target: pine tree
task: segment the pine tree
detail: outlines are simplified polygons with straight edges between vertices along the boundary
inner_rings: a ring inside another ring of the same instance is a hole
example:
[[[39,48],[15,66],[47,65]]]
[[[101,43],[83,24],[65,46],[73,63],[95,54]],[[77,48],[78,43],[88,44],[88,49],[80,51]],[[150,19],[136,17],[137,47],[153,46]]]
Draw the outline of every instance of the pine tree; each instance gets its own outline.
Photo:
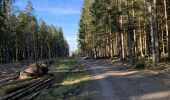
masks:
[[[21,11],[16,17],[16,13],[12,11],[15,10],[13,6],[13,0],[1,0],[0,3],[0,54],[0,62],[11,62],[26,61],[30,61],[42,59],[62,57],[68,57],[69,55],[69,47],[67,42],[64,37],[63,32],[61,28],[55,28],[54,26],[50,26],[45,23],[45,21],[41,21],[39,25],[38,23],[39,23],[34,15],[34,12],[33,7],[30,1],[28,1],[25,11]]]
[[[91,10],[90,12],[92,4],[92,0],[85,0],[84,6],[82,10],[83,12],[82,16],[81,17],[80,25],[79,25],[80,27],[79,32],[79,36],[80,50],[85,53],[86,56],[91,57],[92,57],[92,53],[93,53],[92,47],[91,47],[93,43],[92,42],[90,38],[92,37],[91,30],[92,32],[91,26],[92,28],[91,23],[92,18],[91,14]]]
[[[131,64],[139,58],[147,56],[150,61],[151,57],[153,63],[160,61],[161,55],[163,58],[167,52],[168,55],[170,50],[169,47],[169,37],[168,32],[169,24],[168,20],[170,15],[168,11],[170,11],[168,8],[169,1],[165,0],[161,1],[155,0],[115,0],[117,1],[111,0],[95,0],[90,3],[91,7],[87,7],[87,0],[85,2],[86,5],[83,6],[82,14],[81,18],[78,38],[79,44],[79,51],[85,56],[90,56],[90,58],[100,57],[104,57],[111,58],[114,56],[118,56],[122,62],[124,58],[125,59],[130,59]],[[152,57],[149,56],[152,55]]]

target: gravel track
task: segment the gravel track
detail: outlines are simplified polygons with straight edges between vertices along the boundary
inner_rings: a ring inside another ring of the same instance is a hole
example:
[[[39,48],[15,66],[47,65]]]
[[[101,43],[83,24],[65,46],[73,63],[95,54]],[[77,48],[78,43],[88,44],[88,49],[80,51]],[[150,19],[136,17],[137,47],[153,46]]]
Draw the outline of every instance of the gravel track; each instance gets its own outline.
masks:
[[[92,100],[170,100],[170,86],[163,84],[162,82],[155,79],[151,77],[149,77],[143,73],[139,71],[130,71],[119,69],[123,66],[117,65],[108,64],[100,60],[79,60],[80,63],[88,68],[90,72],[90,76],[89,85],[90,89],[89,94]]]

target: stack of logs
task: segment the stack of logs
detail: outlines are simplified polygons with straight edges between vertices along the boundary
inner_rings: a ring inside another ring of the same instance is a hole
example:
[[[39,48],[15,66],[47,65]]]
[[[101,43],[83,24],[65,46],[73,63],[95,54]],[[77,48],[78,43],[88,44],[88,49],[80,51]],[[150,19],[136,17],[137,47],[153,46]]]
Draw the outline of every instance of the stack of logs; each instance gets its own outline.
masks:
[[[22,71],[17,75],[14,75],[2,80],[0,80],[0,100],[31,100],[41,93],[44,89],[48,88],[57,81],[56,80],[53,74],[48,74],[48,67],[43,63],[36,63],[28,66],[28,68]]]

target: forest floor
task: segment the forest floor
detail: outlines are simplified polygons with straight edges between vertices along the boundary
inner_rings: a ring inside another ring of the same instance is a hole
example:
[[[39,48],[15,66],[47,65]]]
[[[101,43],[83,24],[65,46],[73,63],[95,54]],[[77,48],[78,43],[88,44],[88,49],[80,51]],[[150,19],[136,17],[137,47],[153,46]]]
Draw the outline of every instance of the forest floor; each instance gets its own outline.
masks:
[[[12,75],[17,74],[22,70],[28,67],[26,66],[29,64],[23,63],[9,63],[7,64],[0,64],[0,79],[2,79],[6,78],[10,76],[14,76]]]
[[[53,74],[53,75],[60,80],[56,82],[51,87],[42,91],[39,96],[36,97],[35,100],[170,100],[170,76],[160,73],[161,71],[160,69],[154,70],[139,69],[135,69],[127,63],[122,63],[118,61],[98,59],[99,60],[69,59],[61,59],[63,60],[58,60],[53,63],[49,69],[49,73]],[[29,63],[25,64],[25,63],[13,63],[9,64],[0,64],[0,79],[11,76],[26,68]]]
[[[157,74],[157,71],[144,70],[130,69],[128,67],[132,67],[127,64],[117,63],[112,64],[105,60],[78,60],[81,64],[87,67],[90,72],[89,81],[88,80],[89,86],[89,97],[93,100],[169,100],[170,98],[170,81],[169,77],[162,76],[161,74]]]
[[[90,89],[86,87],[87,81],[89,77],[88,75],[89,75],[87,68],[86,68],[80,64],[75,61],[71,59],[61,59],[59,60],[55,60],[51,66],[49,68],[49,73],[54,75],[54,76],[56,80],[52,86],[50,86],[50,88],[43,89],[43,91],[34,99],[37,100],[87,100],[88,98],[88,89]],[[8,64],[0,64],[0,80],[10,77],[14,75],[19,74],[20,71],[26,68],[28,68],[26,67],[32,63],[10,63]],[[1,97],[0,99],[1,100]]]
[[[56,78],[60,79],[60,81],[58,81],[52,86],[48,89],[47,89],[40,94],[35,100],[87,100],[89,99],[88,92],[89,90],[87,80],[89,80],[89,73],[86,67],[83,66],[79,63],[74,60],[68,59],[64,59],[66,60],[60,60],[52,65],[49,69],[49,73],[53,74]]]

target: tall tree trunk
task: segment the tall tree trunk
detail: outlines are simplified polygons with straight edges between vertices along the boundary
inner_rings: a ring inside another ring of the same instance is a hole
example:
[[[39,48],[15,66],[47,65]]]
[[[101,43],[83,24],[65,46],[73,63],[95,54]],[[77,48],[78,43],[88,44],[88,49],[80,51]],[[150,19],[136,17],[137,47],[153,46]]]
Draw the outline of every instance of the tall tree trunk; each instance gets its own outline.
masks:
[[[164,30],[163,32],[164,28],[162,26],[161,34],[162,34],[161,38],[162,44],[162,54],[165,55],[165,46],[166,42],[165,44],[166,41],[164,41]]]
[[[0,42],[0,64],[2,61],[2,56],[3,58],[2,53],[2,44]]]
[[[142,31],[141,26],[141,22],[139,18],[139,28],[140,38],[139,36],[140,40],[140,49],[141,57],[144,57],[143,50],[143,46],[142,37],[142,33],[141,29]]]
[[[121,35],[121,39],[122,47],[122,56],[124,60],[125,58],[125,52],[124,39],[124,33],[122,31]],[[121,21],[121,26],[122,24],[122,19]],[[121,29],[122,29],[122,28],[121,27]]]
[[[27,57],[30,62],[30,49],[29,42],[29,38],[27,36]]]
[[[41,43],[41,51],[40,58],[42,61],[43,57],[43,45]]]
[[[138,59],[137,50],[137,38],[136,31],[137,30],[133,29],[134,39],[134,51],[135,59],[137,60]],[[134,0],[132,0],[132,7],[133,5],[132,10],[133,22],[135,21],[135,15],[134,4]]]
[[[48,58],[51,59],[51,51],[50,44],[48,44]]]
[[[116,55],[117,57],[118,53],[118,33],[115,33],[115,40],[114,38],[115,42],[114,45],[115,43],[114,47],[115,51],[114,49],[114,55]]]
[[[132,48],[132,44],[131,33],[132,35],[130,28],[130,17],[128,7],[129,9],[128,5],[129,7],[128,0],[126,0],[126,6],[127,20],[128,24],[127,29],[127,35],[128,43],[128,47],[130,59],[130,63],[133,64],[133,57]]]
[[[36,45],[35,32],[33,34],[33,47],[34,55],[34,59],[38,60],[37,59],[37,54]]]
[[[158,28],[157,15],[157,2],[158,1],[154,0],[154,23],[155,29],[154,27],[155,32],[155,36],[156,48],[156,61],[159,62],[160,60],[160,52],[159,47],[160,49],[159,41],[159,37]]]
[[[117,21],[118,25],[117,27],[118,33],[118,46],[119,50],[120,60],[123,61],[123,54],[122,50],[123,52],[122,47],[122,40],[121,42],[122,38],[121,34],[121,30],[120,26],[121,28],[120,21],[120,13],[118,12],[121,12],[121,5],[120,7],[121,3],[121,0],[117,0],[117,15],[118,23]]]
[[[16,49],[15,53],[16,51],[15,57],[16,55],[15,61],[18,62],[18,56],[19,52],[18,47],[18,43],[16,41]]]
[[[150,50],[149,43],[150,45],[149,33],[147,31],[147,23],[146,25],[147,21],[147,18],[146,20],[147,16],[147,13],[146,8],[147,10],[146,4],[146,0],[143,0],[144,12],[143,10],[144,16],[143,14],[144,18],[144,29],[143,29],[145,36],[145,56],[148,56],[148,59],[150,59],[150,54],[149,56]]]
[[[166,41],[167,47],[166,45],[167,48],[168,58],[170,58],[170,52],[169,48],[170,50],[169,44],[170,46],[169,41],[170,41],[169,38],[169,32],[168,21],[167,8],[167,0],[164,0],[164,10],[165,16],[165,20],[166,24],[165,22],[166,34]]]
[[[152,15],[153,15],[152,5],[151,3],[151,7],[150,18],[150,29],[151,33],[150,31],[151,39],[151,43],[152,57],[152,61],[154,64],[156,60],[155,59],[155,54],[154,41],[154,35],[153,31],[154,33],[153,26],[153,19]]]

